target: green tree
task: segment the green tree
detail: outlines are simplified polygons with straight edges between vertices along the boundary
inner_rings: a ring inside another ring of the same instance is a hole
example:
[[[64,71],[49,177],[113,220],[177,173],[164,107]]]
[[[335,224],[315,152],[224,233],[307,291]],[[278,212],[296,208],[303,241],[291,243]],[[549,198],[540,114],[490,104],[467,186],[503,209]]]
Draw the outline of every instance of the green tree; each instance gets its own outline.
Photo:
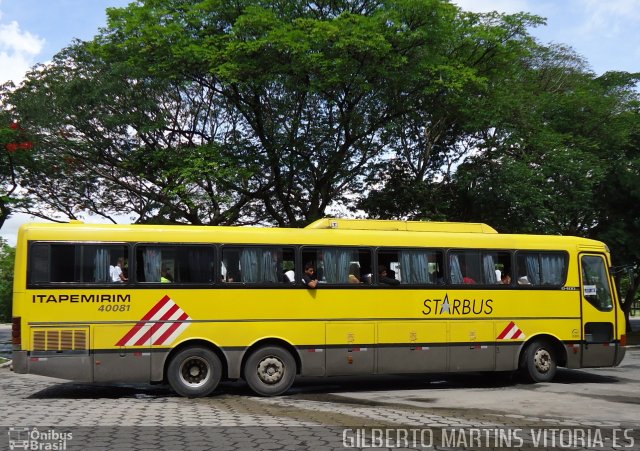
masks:
[[[635,84],[637,80],[633,74],[615,83],[606,80],[608,76],[596,77],[574,56],[561,47],[542,52],[533,60],[520,85],[510,84],[510,89],[495,105],[504,112],[494,120],[495,127],[490,131],[490,138],[481,144],[477,153],[460,166],[457,174],[458,192],[463,198],[457,203],[464,206],[462,218],[481,217],[503,222],[493,222],[506,231],[524,231],[591,236],[600,219],[598,194],[614,161],[619,158],[632,130],[626,114],[635,108]]]
[[[459,27],[462,32],[449,41],[448,55],[467,75],[466,79],[457,75],[457,89],[427,89],[414,98],[419,106],[392,124],[388,131],[390,139],[390,158],[377,167],[378,171],[372,174],[369,179],[373,187],[368,197],[361,200],[358,206],[374,217],[401,217],[409,219],[441,219],[456,209],[450,200],[454,197],[452,179],[457,169],[471,151],[480,149],[495,128],[497,115],[496,102],[510,87],[510,80],[517,80],[529,60],[542,48],[528,35],[527,28],[545,23],[541,18],[527,14],[511,15],[461,13]]]
[[[9,246],[7,242],[4,239],[0,238],[0,322],[10,322],[12,315],[12,306],[13,284],[14,273],[15,247]]]
[[[628,97],[630,107],[620,112],[619,119],[620,127],[629,131],[626,139],[619,142],[619,152],[613,153],[606,170],[606,177],[598,193],[599,221],[592,235],[606,242],[611,249],[618,279],[618,288],[622,287],[621,298],[623,302],[623,308],[627,315],[627,320],[633,303],[637,302],[638,292],[640,288],[640,247],[637,242],[640,231],[640,99],[633,93]],[[624,94],[619,87],[633,85],[638,81],[639,74],[609,73],[601,81],[615,91]],[[627,321],[628,331],[630,325]]]
[[[147,0],[109,11],[109,26],[90,43],[76,43],[55,58],[53,64],[34,71],[12,97],[14,110],[38,132],[44,145],[40,169],[22,178],[30,198],[38,200],[31,213],[50,216],[59,211],[72,218],[87,210],[111,218],[114,213],[130,213],[142,222],[159,221],[205,224],[256,222],[296,225],[321,217],[329,206],[363,196],[365,180],[376,178],[377,164],[395,151],[411,166],[414,155],[432,154],[437,162],[453,151],[474,117],[474,98],[479,98],[519,54],[528,53],[533,42],[525,30],[542,20],[525,14],[511,16],[467,14],[445,0],[401,0],[389,2],[342,1],[325,3],[244,1],[232,4],[216,1]],[[426,129],[439,138],[425,148],[409,142]],[[427,165],[417,165],[420,172],[433,163],[426,157]]]
[[[15,194],[19,186],[19,176],[31,162],[31,152],[33,149],[33,143],[21,125],[13,120],[13,116],[8,110],[0,110],[0,229],[5,221],[10,215],[17,201]],[[4,92],[11,88],[11,84],[0,87],[0,105],[3,105]]]
[[[33,215],[56,220],[77,219],[88,212],[117,222],[116,215],[127,213],[140,222],[231,223],[238,218],[239,208],[249,201],[226,193],[220,186],[234,176],[234,183],[246,178],[243,169],[229,164],[220,149],[229,144],[202,139],[201,135],[220,124],[199,119],[200,109],[212,116],[217,113],[212,100],[206,93],[192,89],[182,91],[168,80],[137,77],[134,70],[106,62],[88,52],[86,43],[76,43],[56,56],[51,65],[35,69],[11,96],[14,109],[39,135],[40,148],[31,170],[21,174],[20,183],[33,205],[23,205],[23,210]]]

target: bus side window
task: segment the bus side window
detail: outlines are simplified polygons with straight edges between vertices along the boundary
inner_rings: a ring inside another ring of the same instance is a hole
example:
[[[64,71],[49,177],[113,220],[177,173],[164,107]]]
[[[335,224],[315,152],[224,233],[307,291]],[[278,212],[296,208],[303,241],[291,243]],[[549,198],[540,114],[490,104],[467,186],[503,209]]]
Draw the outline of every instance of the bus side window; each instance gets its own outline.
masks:
[[[210,284],[213,280],[214,247],[207,245],[139,245],[136,252],[136,277],[138,282],[153,283],[200,284]]]
[[[517,273],[517,282],[519,285],[550,286],[562,286],[565,282],[567,270],[567,254],[560,252],[527,252],[517,252],[517,263],[516,267]]]
[[[117,281],[126,280],[128,268],[128,249],[127,245],[107,244],[53,243],[35,243],[30,247],[29,260],[30,273],[29,278],[29,284],[54,283],[99,284],[111,284],[113,280],[112,276],[114,267],[120,262],[119,267],[125,276]]]
[[[359,286],[363,284],[370,284],[372,277],[372,259],[371,250],[366,248],[330,247],[323,247],[319,248],[303,248],[302,255],[303,266],[309,263],[315,267],[317,280],[321,284]]]
[[[33,243],[29,249],[29,283],[32,284],[50,282],[50,249],[48,244],[40,243]]]
[[[296,281],[295,274],[295,250],[292,248],[282,248],[282,261],[281,265],[282,281],[284,283],[293,283]]]
[[[482,252],[481,260],[482,270],[482,283],[487,285],[498,284],[510,285],[512,280],[511,263],[511,256],[510,252],[500,251],[494,252]]]
[[[269,284],[280,283],[290,283],[296,279],[290,272],[295,270],[295,252],[293,248],[288,248],[260,246],[225,246],[222,251],[221,268],[220,267],[221,281],[229,283]],[[290,274],[293,279],[289,279]]]
[[[378,252],[378,278],[384,285],[395,284],[391,280],[386,283],[380,275],[380,271],[385,270],[388,278],[399,280],[401,285],[438,285],[444,283],[443,268],[443,252],[430,249],[380,249]]]
[[[481,259],[480,258],[480,252],[476,251],[452,251],[449,255],[449,261],[450,279],[452,284],[474,284],[483,283]]]
[[[128,247],[125,245],[112,245],[89,244],[83,245],[82,258],[82,279],[84,282],[105,283],[120,283],[128,280],[129,276],[128,255]]]

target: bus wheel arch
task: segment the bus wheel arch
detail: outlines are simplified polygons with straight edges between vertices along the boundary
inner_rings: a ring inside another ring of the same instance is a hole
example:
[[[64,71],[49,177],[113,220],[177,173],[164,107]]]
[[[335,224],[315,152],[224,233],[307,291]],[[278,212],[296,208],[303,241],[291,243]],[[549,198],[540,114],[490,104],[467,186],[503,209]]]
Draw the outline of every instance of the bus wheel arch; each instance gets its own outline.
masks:
[[[522,348],[519,357],[519,368],[521,373],[527,381],[534,383],[537,382],[549,382],[555,377],[558,366],[565,366],[567,359],[566,350],[560,341],[554,336],[545,334],[541,334],[530,338]]]
[[[301,367],[299,354],[291,344],[281,339],[265,339],[252,344],[245,353],[242,360],[242,376],[253,392],[261,396],[277,396],[286,392],[292,384]]]
[[[189,340],[175,347],[168,355],[164,364],[164,377],[174,391],[182,396],[194,398],[208,396],[216,389],[220,381],[227,377],[227,361],[221,350],[211,343],[204,340]]]

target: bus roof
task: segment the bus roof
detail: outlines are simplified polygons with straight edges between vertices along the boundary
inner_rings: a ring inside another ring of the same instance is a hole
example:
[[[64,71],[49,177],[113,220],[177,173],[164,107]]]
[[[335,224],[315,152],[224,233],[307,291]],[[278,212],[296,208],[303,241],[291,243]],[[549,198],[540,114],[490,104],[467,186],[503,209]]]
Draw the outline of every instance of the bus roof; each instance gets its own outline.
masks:
[[[485,224],[469,224],[469,230],[464,230],[464,223],[430,223],[426,222],[326,219],[310,224],[314,227],[294,228],[173,225],[136,225],[86,224],[80,221],[69,223],[29,223],[21,226],[18,238],[18,245],[22,245],[31,240],[56,241],[188,243],[222,243],[251,244],[366,246],[372,247],[383,246],[412,247],[519,249],[572,249],[605,251],[606,247],[602,242],[579,237],[550,235],[501,234]],[[337,222],[337,227],[331,227],[331,222]]]
[[[400,231],[425,232],[473,233],[498,233],[496,230],[486,224],[480,223],[444,222],[418,221],[382,220],[354,219],[331,218],[322,218],[310,224],[305,228],[315,229],[367,230]]]

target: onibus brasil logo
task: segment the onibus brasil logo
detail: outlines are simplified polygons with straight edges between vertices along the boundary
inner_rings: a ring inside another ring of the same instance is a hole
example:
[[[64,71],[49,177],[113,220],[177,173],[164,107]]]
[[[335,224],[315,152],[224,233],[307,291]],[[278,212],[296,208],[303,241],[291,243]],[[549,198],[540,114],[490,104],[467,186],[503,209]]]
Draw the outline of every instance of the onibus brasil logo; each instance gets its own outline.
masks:
[[[9,450],[23,449],[28,450],[67,450],[67,441],[71,441],[73,437],[71,432],[59,432],[54,429],[40,430],[35,427],[31,428],[27,427],[10,427],[8,431],[9,441]]]

